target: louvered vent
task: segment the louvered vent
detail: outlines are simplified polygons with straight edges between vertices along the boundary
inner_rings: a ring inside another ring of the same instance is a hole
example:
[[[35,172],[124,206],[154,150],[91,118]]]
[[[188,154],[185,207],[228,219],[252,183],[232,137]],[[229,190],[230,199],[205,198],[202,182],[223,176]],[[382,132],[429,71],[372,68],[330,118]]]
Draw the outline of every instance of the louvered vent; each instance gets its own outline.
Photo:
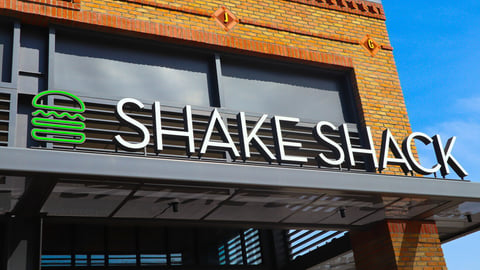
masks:
[[[332,231],[310,230],[289,230],[287,236],[287,238],[289,247],[290,259],[293,260],[298,257],[308,253],[326,244],[332,240],[343,236],[347,232],[341,231]]]
[[[262,263],[262,257],[260,243],[260,239],[258,230],[254,229],[249,229],[237,235],[223,244],[218,248],[219,256],[219,261],[220,265],[258,265]]]
[[[10,94],[4,93],[0,93],[0,146],[8,146],[8,142],[9,122],[10,99]]]

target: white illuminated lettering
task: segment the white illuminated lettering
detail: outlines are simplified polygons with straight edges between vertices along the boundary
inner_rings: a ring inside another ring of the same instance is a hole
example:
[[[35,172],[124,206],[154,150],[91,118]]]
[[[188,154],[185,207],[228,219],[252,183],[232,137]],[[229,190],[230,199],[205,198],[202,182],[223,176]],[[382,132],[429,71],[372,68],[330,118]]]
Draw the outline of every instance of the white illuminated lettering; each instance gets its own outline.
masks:
[[[309,160],[305,157],[295,156],[290,155],[286,155],[285,151],[285,147],[301,148],[302,144],[298,142],[284,141],[281,128],[281,122],[285,122],[298,123],[300,119],[296,118],[279,116],[274,116],[272,119],[273,133],[274,133],[277,156],[277,160],[280,162],[306,163]]]
[[[346,165],[349,169],[356,166],[356,159],[359,154],[366,157],[367,169],[369,164],[381,172],[391,165],[399,165],[405,174],[413,171],[422,175],[428,175],[440,171],[443,177],[450,174],[450,169],[454,170],[459,177],[463,178],[469,175],[451,153],[457,137],[450,138],[444,147],[439,134],[431,137],[423,133],[415,132],[406,137],[400,147],[389,129],[383,131],[381,145],[380,156],[377,158],[370,127],[365,127],[365,144],[359,147],[357,142],[352,142],[347,124],[343,124],[338,127],[328,121],[319,121],[312,130],[312,135],[319,144],[319,150],[327,148],[331,149],[331,155],[320,152],[316,157],[320,166],[330,167]],[[250,146],[256,147],[262,156],[269,162],[276,160],[280,163],[292,163],[303,164],[308,162],[308,157],[298,155],[288,155],[287,150],[296,153],[302,152],[302,143],[286,139],[282,130],[282,124],[289,123],[293,127],[300,122],[299,118],[279,116],[271,117],[271,130],[275,147],[275,155],[262,139],[260,131],[268,118],[268,114],[263,114],[249,131],[246,113],[240,111],[237,115],[238,143],[233,140],[224,119],[217,109],[213,109],[202,140],[199,153],[200,157],[206,153],[210,147],[228,151],[233,159],[240,157],[245,161],[251,158]],[[160,101],[155,101],[152,106],[152,117],[154,134],[155,150],[159,152],[164,150],[164,136],[173,137],[178,140],[185,140],[186,152],[189,157],[195,153],[195,135],[193,125],[193,119],[191,105],[186,105],[183,109],[183,130],[179,127],[163,128],[161,106]],[[125,108],[134,106],[144,110],[144,104],[136,99],[130,98],[124,98],[117,103],[115,112],[118,119],[138,132],[141,137],[139,142],[128,141],[121,135],[116,135],[113,140],[120,147],[129,151],[135,151],[147,147],[150,141],[150,131],[144,124],[125,113]],[[437,160],[437,164],[431,168],[424,167],[416,157],[412,148],[416,139],[427,145],[433,144]],[[341,140],[341,144],[332,139],[332,133],[339,133]],[[212,139],[215,128],[220,139]],[[240,145],[241,155],[237,148],[235,142]],[[249,121],[254,122],[250,117]],[[291,130],[289,134],[293,134]]]
[[[351,141],[347,124],[342,124],[339,129],[340,129],[342,141],[347,162],[350,168],[356,165],[354,154],[361,154],[368,155],[371,159],[373,163],[374,168],[377,169],[378,167],[378,163],[371,133],[370,127],[366,127],[366,132],[368,143],[367,148],[353,148]]]
[[[452,155],[452,151],[454,144],[456,140],[456,137],[451,137],[447,142],[447,143],[444,149],[443,147],[441,138],[438,134],[432,137],[434,143],[434,147],[438,163],[442,166],[440,170],[443,177],[444,177],[450,173],[448,164],[457,174],[457,175],[463,179],[465,177],[469,175],[464,169]]]
[[[187,140],[187,154],[190,155],[195,152],[194,140],[193,125],[191,107],[190,105],[185,106],[183,110],[184,126],[184,131],[172,130],[167,130],[162,128],[161,113],[161,107],[160,102],[156,101],[153,106],[154,127],[155,133],[155,140],[156,150],[159,151],[163,150],[163,136],[166,135],[184,138],[188,139]]]
[[[205,133],[200,151],[200,156],[206,153],[208,147],[212,147],[225,149],[230,151],[235,157],[239,157],[240,155],[229,133],[227,128],[224,123],[216,107],[212,112],[209,121],[208,126]],[[211,137],[214,129],[217,124],[219,128],[218,130],[224,142],[211,141]]]
[[[272,161],[275,160],[275,157],[263,142],[257,134],[262,125],[265,121],[268,115],[266,114],[262,115],[262,117],[258,120],[256,124],[250,132],[249,135],[247,129],[246,117],[244,112],[240,112],[237,116],[238,126],[240,138],[240,143],[242,150],[242,155],[244,159],[250,158],[250,142],[253,142],[256,147],[262,152],[268,161]]]
[[[147,128],[143,124],[132,118],[127,115],[124,111],[124,105],[129,103],[134,104],[141,109],[144,109],[144,104],[137,100],[132,98],[124,98],[117,103],[116,110],[116,115],[121,121],[131,125],[143,136],[141,143],[132,143],[125,140],[119,134],[114,137],[115,142],[119,144],[121,148],[125,148],[128,150],[136,150],[144,148],[148,145],[150,138],[150,134]]]
[[[423,133],[419,132],[414,132],[407,137],[403,142],[402,149],[414,171],[422,175],[426,175],[431,174],[437,172],[441,168],[441,164],[436,164],[433,168],[429,169],[421,165],[415,158],[414,154],[412,150],[412,142],[417,139],[422,142],[426,145],[429,145],[433,140],[427,135]]]
[[[379,170],[382,171],[387,168],[388,164],[400,165],[402,169],[405,174],[413,170],[410,165],[405,156],[401,150],[392,134],[389,129],[385,129],[382,135],[382,143],[380,157],[380,165]],[[389,150],[391,151],[394,157],[389,157]]]
[[[322,129],[325,126],[330,128],[331,130],[336,131],[338,130],[332,123],[324,121],[320,121],[322,122],[318,122],[313,131],[315,137],[319,143],[324,143],[330,146],[335,151],[338,158],[334,160],[328,158],[321,152],[318,156],[320,160],[320,164],[324,166],[338,166],[342,164],[345,160],[345,155],[341,146],[334,141],[323,134]]]

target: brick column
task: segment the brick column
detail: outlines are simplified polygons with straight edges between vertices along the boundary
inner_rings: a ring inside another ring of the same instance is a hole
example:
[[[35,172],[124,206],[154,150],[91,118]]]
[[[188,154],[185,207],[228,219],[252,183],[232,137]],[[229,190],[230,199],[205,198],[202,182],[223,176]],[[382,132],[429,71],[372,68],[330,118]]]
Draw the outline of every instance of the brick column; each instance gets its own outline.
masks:
[[[360,230],[352,231],[350,235],[357,270],[431,270],[445,270],[447,269],[440,242],[437,228],[435,222],[424,221],[387,220],[378,223],[365,230]]]

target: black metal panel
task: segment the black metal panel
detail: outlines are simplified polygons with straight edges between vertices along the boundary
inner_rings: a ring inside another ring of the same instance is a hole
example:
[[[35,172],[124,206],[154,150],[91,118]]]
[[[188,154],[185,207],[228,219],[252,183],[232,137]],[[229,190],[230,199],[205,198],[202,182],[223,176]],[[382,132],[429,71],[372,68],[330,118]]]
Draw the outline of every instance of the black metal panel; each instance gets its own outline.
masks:
[[[110,226],[107,232],[108,241],[107,246],[108,252],[112,254],[136,254],[137,245],[136,242],[136,232],[134,227]]]
[[[57,254],[66,251],[72,251],[73,247],[73,242],[76,240],[71,236],[74,232],[74,226],[62,224],[52,224],[48,226],[44,226],[42,233],[42,237],[49,240],[42,243],[42,252],[49,254]],[[89,232],[93,236],[97,236],[91,233],[88,226],[84,226],[82,230]]]
[[[41,236],[42,220],[37,216],[28,216],[12,215],[5,218],[7,220],[5,233],[7,267],[1,269],[35,270],[40,268],[39,261],[38,259],[41,253]]]
[[[7,243],[6,239],[7,235],[6,225],[6,221],[2,219],[0,219],[0,268],[5,269],[6,267],[6,254]]]
[[[27,26],[22,26],[20,40],[19,63],[19,77],[18,88],[21,93],[35,94],[46,89],[46,83],[47,81],[46,76],[48,61],[48,37],[46,29]]]
[[[3,82],[7,82],[7,83],[11,82],[12,74],[12,65],[13,43],[13,23],[9,22],[0,21],[0,66],[1,76],[0,81]]]
[[[35,109],[32,105],[32,95],[22,94],[17,95],[16,117],[15,139],[14,143],[15,147],[36,147],[40,145],[45,145],[45,143],[33,140],[31,136],[32,125],[31,124],[32,117],[32,113]]]

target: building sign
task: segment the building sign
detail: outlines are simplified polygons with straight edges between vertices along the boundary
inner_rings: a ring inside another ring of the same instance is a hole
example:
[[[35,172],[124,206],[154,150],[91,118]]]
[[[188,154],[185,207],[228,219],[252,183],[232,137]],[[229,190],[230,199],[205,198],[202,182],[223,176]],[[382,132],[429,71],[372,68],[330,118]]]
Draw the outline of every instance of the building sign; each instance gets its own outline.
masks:
[[[85,128],[85,124],[82,122],[86,120],[80,113],[85,112],[85,107],[84,102],[74,95],[65,91],[49,90],[41,93],[35,96],[32,101],[33,107],[38,109],[32,113],[33,117],[31,121],[33,128],[31,132],[32,138],[37,141],[58,142],[80,144],[84,143],[86,139],[85,134],[82,132]],[[66,97],[76,104],[80,108],[72,107],[52,106],[40,104],[40,101],[49,96],[58,95]]]
[[[232,158],[247,160],[251,157],[250,153],[251,147],[255,147],[267,161],[282,163],[293,163],[302,164],[307,163],[307,157],[289,154],[288,151],[302,149],[302,143],[293,139],[286,139],[281,126],[290,125],[296,125],[300,122],[299,118],[274,115],[271,119],[271,133],[274,139],[275,151],[271,152],[258,133],[263,124],[267,121],[268,115],[264,114],[258,118],[252,128],[248,130],[245,112],[237,112],[237,128],[239,136],[239,142],[234,141],[217,107],[211,111],[208,123],[199,149],[195,149],[192,109],[190,105],[186,105],[183,109],[183,130],[166,129],[162,124],[162,110],[160,101],[155,101],[152,106],[152,119],[153,133],[142,123],[126,113],[126,108],[144,109],[145,105],[139,100],[132,98],[124,98],[116,104],[115,114],[119,121],[132,128],[138,132],[138,140],[133,142],[118,134],[113,139],[115,144],[128,151],[137,151],[148,146],[153,135],[155,150],[160,153],[164,148],[164,136],[185,141],[185,149],[188,156],[195,155],[202,156],[212,149],[219,149],[229,152]],[[357,155],[365,155],[380,172],[384,170],[390,165],[399,165],[406,174],[413,171],[419,174],[428,175],[439,171],[444,177],[450,173],[450,167],[462,179],[468,174],[451,153],[457,137],[450,138],[444,146],[440,134],[432,137],[416,131],[405,138],[400,146],[389,129],[383,131],[380,153],[378,158],[369,126],[365,130],[366,145],[362,147],[355,147],[350,139],[348,124],[343,124],[338,127],[328,121],[319,121],[312,130],[312,135],[317,143],[327,147],[333,151],[335,157],[327,157],[322,153],[318,154],[317,158],[321,166],[330,167],[345,165],[350,168],[355,167]],[[81,131],[85,128],[84,119],[79,113],[85,112],[85,105],[79,98],[69,93],[60,91],[45,91],[36,96],[32,102],[33,106],[40,109],[32,113],[36,116],[40,114],[46,118],[32,118],[32,125],[44,129],[32,129],[32,139],[42,141],[82,144],[86,139]],[[412,149],[414,141],[419,141],[427,145],[431,145],[437,157],[437,164],[431,168],[424,167],[416,159]],[[50,94],[62,95],[77,103],[79,108],[58,107],[38,104],[39,99]],[[326,134],[337,134],[341,139],[341,143],[337,143]],[[67,117],[72,120],[78,119],[81,121],[59,120],[63,117]],[[213,139],[213,134],[218,134],[221,139]],[[41,109],[55,110],[47,113]],[[59,115],[56,110],[64,112]],[[71,136],[67,140],[64,136]],[[76,113],[72,116],[69,112]]]

